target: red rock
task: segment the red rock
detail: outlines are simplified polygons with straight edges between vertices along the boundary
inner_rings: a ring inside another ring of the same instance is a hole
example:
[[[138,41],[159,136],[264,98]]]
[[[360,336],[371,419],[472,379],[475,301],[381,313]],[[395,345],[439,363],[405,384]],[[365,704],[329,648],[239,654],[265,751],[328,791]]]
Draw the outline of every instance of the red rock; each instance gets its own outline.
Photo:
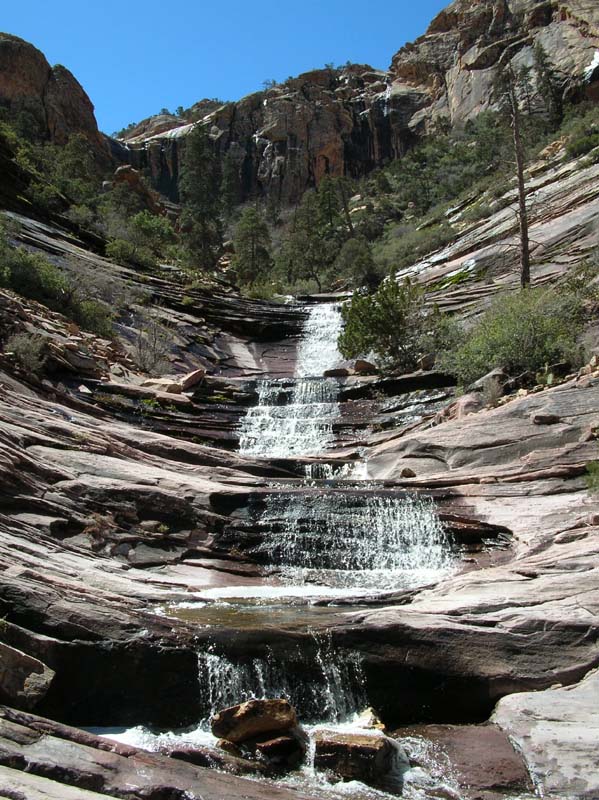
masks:
[[[372,735],[336,732],[324,730],[316,732],[314,764],[316,769],[329,771],[346,781],[358,780],[371,785],[380,784],[392,769],[395,756],[395,745],[385,735]]]
[[[212,733],[216,736],[237,744],[269,734],[284,733],[297,726],[297,719],[296,712],[286,699],[275,699],[271,700],[251,700],[236,706],[224,709],[211,718]]]

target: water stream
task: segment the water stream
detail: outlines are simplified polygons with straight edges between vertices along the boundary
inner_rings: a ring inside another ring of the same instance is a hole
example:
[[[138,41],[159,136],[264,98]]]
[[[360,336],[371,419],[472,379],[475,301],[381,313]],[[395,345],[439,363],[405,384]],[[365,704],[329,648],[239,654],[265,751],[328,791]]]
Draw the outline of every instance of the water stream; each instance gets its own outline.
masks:
[[[295,456],[306,456],[320,453],[334,442],[332,423],[338,416],[338,382],[332,379],[323,379],[323,373],[337,364],[342,359],[336,344],[342,325],[341,315],[338,305],[316,305],[309,311],[304,334],[298,348],[295,376],[293,380],[264,380],[258,384],[258,405],[249,410],[242,423],[240,434],[240,454],[271,458],[283,458]]]
[[[320,726],[364,733],[356,714],[368,704],[359,653],[337,651],[329,636],[311,631],[311,625],[317,626],[321,614],[332,614],[330,607],[308,605],[313,598],[355,597],[424,585],[437,579],[453,567],[449,543],[430,500],[377,490],[376,485],[366,479],[367,469],[363,461],[352,467],[326,464],[326,451],[335,444],[333,424],[340,414],[338,380],[322,376],[341,360],[336,343],[342,324],[339,306],[327,303],[309,309],[293,379],[262,381],[258,387],[258,405],[247,412],[240,431],[240,452],[245,455],[267,459],[318,455],[321,459],[307,467],[305,481],[289,490],[277,486],[261,500],[252,527],[253,544],[246,554],[271,568],[276,577],[260,585],[237,586],[196,592],[189,602],[161,610],[166,614],[183,618],[204,628],[259,629],[285,624],[304,625],[312,645],[282,654],[268,651],[266,657],[237,660],[210,645],[198,654],[198,690],[204,710],[204,720],[191,731],[155,734],[143,728],[131,729],[116,737],[154,750],[171,742],[215,746],[209,730],[209,716],[222,708],[251,698],[288,697],[311,733]],[[304,768],[290,779],[297,786],[326,797],[382,798],[390,795],[354,782],[334,785],[315,771],[309,759]],[[404,775],[404,796],[417,800],[431,796],[417,771],[409,770]],[[437,780],[446,797],[456,796],[452,786]]]

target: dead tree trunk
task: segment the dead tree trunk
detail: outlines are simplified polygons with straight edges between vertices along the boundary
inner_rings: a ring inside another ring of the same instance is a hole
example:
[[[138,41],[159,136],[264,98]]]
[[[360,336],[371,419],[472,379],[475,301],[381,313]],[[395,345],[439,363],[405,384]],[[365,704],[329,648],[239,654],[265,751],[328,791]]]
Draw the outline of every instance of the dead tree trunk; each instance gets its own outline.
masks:
[[[515,156],[517,171],[519,216],[520,246],[520,265],[521,287],[526,289],[530,284],[530,247],[528,217],[524,171],[524,153],[521,132],[521,115],[517,95],[515,83],[511,81],[509,91],[509,99]]]

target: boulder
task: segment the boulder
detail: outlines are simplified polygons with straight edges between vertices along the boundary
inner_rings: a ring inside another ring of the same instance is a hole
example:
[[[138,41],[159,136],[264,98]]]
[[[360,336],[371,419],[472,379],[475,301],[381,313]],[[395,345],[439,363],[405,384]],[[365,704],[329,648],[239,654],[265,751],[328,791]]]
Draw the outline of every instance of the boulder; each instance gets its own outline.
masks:
[[[522,755],[515,749],[507,735],[496,726],[486,725],[425,725],[412,727],[395,732],[396,736],[414,738],[418,741],[425,740],[431,743],[433,752],[439,756],[447,758],[451,767],[451,773],[460,786],[460,796],[467,792],[508,792],[512,795],[531,792],[532,788],[531,781]],[[423,749],[420,743],[412,754],[410,744],[406,745],[411,763],[425,768],[429,766],[429,748]]]
[[[179,386],[180,384],[181,391],[185,392],[194,387],[204,378],[205,374],[205,369],[197,369],[187,374],[178,380]]]
[[[369,707],[362,711],[357,718],[357,723],[361,728],[385,731],[385,726],[380,719],[372,707]]]
[[[275,737],[266,741],[257,742],[255,748],[260,755],[270,766],[288,769],[292,769],[300,765],[306,753],[306,748],[304,742],[300,736],[294,734]]]
[[[375,365],[368,361],[363,359],[357,359],[354,363],[354,370],[357,374],[362,375],[374,375],[378,373],[378,369]]]
[[[417,362],[417,369],[424,371],[429,371],[433,369],[435,365],[435,355],[431,353],[420,356]]]
[[[170,378],[152,378],[144,380],[141,384],[141,386],[157,390],[163,392],[176,394],[180,394],[182,390],[181,385],[177,380]]]
[[[264,734],[273,734],[286,733],[296,727],[298,723],[295,709],[285,699],[270,699],[266,700],[252,700],[222,710],[211,718],[211,730],[214,735],[236,744],[260,738],[264,741],[268,739]]]
[[[337,378],[348,377],[354,374],[353,370],[347,367],[337,367],[325,371],[323,374],[323,377],[328,378]]]
[[[531,414],[531,420],[533,424],[541,426],[544,425],[552,425],[559,424],[561,421],[559,415],[541,410],[542,411],[536,411]]]
[[[48,691],[55,675],[54,671],[40,661],[4,643],[0,643],[0,701],[9,703],[23,709],[33,709],[41,701]]]
[[[385,782],[386,777],[392,771],[397,754],[397,746],[392,740],[380,733],[343,733],[327,730],[316,732],[314,764],[316,769],[329,771],[346,782],[356,780],[372,785],[379,785]]]

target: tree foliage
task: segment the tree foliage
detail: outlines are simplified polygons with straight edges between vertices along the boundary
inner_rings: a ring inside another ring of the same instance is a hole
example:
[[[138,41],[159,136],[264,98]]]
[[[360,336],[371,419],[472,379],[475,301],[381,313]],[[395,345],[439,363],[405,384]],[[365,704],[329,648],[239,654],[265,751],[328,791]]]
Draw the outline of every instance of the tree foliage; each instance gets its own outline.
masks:
[[[251,206],[245,209],[235,229],[234,242],[235,254],[232,264],[241,283],[245,284],[251,287],[255,281],[269,272],[271,264],[270,245],[271,247],[269,229],[260,213],[255,207]]]
[[[407,280],[401,284],[388,278],[374,294],[356,293],[350,302],[341,309],[345,325],[339,340],[339,350],[345,358],[373,355],[388,369],[408,371],[416,366],[418,358],[425,353],[445,347],[454,336],[453,328],[448,319],[443,317],[436,309],[427,309],[423,291],[416,285]]]
[[[186,139],[183,161],[179,186],[183,208],[181,220],[190,259],[201,269],[213,270],[222,251],[223,231],[221,215],[222,210],[221,197],[221,167],[206,128],[198,123]]]
[[[500,296],[464,336],[462,344],[443,358],[444,367],[454,374],[462,384],[467,385],[495,368],[503,368],[510,374],[515,376],[525,372],[535,373],[549,365],[562,361],[576,365],[580,359],[580,349],[577,342],[583,323],[583,305],[581,297],[577,293],[543,288],[527,288],[518,292]]]

